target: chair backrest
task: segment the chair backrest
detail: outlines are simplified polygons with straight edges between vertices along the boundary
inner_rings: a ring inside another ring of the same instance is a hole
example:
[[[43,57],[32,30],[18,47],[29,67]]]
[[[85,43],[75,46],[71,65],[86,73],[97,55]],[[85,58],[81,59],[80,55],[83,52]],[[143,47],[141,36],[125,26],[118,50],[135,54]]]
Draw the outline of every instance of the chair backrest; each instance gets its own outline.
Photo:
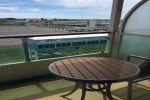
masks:
[[[145,60],[142,64],[139,65],[140,71],[140,77],[146,76],[150,76],[150,59],[147,59],[149,60]]]

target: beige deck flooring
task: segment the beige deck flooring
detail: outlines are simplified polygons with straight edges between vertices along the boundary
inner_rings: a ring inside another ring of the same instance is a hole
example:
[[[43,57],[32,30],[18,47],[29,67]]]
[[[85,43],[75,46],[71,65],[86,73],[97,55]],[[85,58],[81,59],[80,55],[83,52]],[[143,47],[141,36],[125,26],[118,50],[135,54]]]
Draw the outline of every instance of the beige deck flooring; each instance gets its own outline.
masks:
[[[55,80],[39,81],[31,83],[22,84],[10,86],[0,88],[0,100],[80,100],[81,94],[81,89],[79,89],[74,93],[66,98],[59,97],[61,96],[61,95],[66,93],[73,88],[74,84],[73,82],[67,81],[60,79],[59,80]],[[147,80],[134,85],[133,88],[133,100],[150,100],[150,80]],[[114,100],[126,100],[127,82],[122,82],[120,83],[115,83],[113,84],[111,89]],[[101,92],[91,92],[87,91],[86,94],[85,100],[109,100],[103,96]],[[95,87],[96,89],[96,84]]]

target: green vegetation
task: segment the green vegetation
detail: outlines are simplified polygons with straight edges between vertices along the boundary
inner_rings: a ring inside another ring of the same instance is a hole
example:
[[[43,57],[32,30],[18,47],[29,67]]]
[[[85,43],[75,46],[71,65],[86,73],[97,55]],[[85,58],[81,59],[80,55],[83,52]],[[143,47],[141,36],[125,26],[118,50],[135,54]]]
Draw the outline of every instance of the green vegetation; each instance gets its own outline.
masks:
[[[38,51],[38,58],[41,59],[52,58],[61,57],[68,56],[77,55],[84,54],[93,53],[100,52],[104,52],[106,48],[106,44],[104,45],[90,45],[86,46],[74,47],[68,47],[56,49],[42,50]]]
[[[9,63],[20,62],[24,61],[24,56],[23,49],[22,45],[9,45],[5,46],[0,46],[0,64],[5,64]]]
[[[45,59],[52,58],[61,57],[68,56],[77,55],[84,54],[93,53],[100,52],[104,52],[105,48],[106,48],[106,44],[104,45],[90,45],[86,46],[74,47],[70,48],[72,47],[65,48],[51,49],[43,49],[39,51],[38,52],[38,59]],[[23,46],[21,45],[9,45],[5,46],[0,46],[0,64],[5,64],[9,63],[22,62],[24,61],[24,55]],[[31,60],[35,60],[35,58],[31,58]]]
[[[101,52],[105,52],[102,50],[106,50],[104,49],[106,48],[99,45],[89,45],[91,46],[87,46],[81,47],[81,53],[84,54],[92,53]]]

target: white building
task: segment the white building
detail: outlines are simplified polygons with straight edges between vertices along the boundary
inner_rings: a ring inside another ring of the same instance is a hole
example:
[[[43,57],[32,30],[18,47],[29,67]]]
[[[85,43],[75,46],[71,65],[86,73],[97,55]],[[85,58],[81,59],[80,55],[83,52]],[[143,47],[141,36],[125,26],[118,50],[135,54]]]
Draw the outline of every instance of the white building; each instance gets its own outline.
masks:
[[[44,19],[29,19],[28,24],[29,26],[33,26],[42,27],[55,29],[60,30],[60,29],[67,30],[73,32],[81,32],[96,31],[107,31],[110,23],[110,20],[104,19],[106,20],[102,19],[88,19],[90,20],[86,19],[48,19],[50,20]]]

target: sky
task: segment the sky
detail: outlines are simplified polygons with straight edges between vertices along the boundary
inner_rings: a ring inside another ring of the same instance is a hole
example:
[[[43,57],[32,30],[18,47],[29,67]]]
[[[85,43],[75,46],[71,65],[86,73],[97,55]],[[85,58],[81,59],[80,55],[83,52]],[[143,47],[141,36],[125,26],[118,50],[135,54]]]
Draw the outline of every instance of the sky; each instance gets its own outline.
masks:
[[[56,18],[65,19],[110,19],[112,5],[112,1],[114,0],[0,0],[0,18],[40,18],[44,18],[51,19]],[[122,17],[138,2],[141,0],[124,0],[124,5],[123,10]]]

